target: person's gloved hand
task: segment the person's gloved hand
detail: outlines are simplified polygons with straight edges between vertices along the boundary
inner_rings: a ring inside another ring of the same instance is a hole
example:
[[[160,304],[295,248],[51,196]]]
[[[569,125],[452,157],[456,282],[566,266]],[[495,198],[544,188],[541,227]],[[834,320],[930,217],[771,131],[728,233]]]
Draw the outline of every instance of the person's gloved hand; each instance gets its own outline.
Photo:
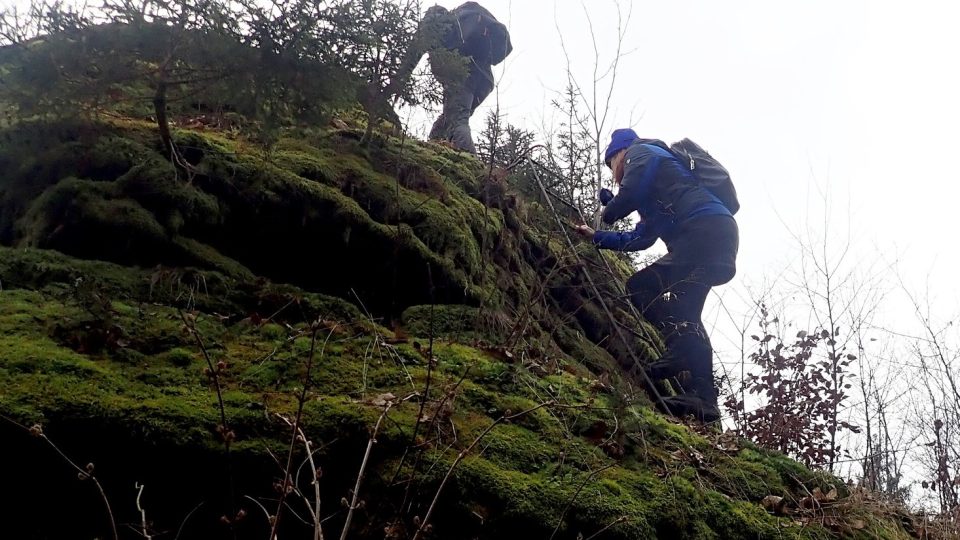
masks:
[[[596,230],[585,224],[574,226],[574,231],[580,236],[584,239],[592,239]]]
[[[612,191],[603,187],[599,192],[598,197],[600,202],[602,206],[606,206],[614,197],[614,195]]]

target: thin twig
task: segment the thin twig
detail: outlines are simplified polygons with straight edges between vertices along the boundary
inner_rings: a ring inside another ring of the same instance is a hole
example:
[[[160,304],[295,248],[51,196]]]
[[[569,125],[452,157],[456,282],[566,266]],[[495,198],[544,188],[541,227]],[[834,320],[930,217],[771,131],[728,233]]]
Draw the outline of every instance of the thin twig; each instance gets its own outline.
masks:
[[[314,503],[312,507],[309,502],[299,489],[299,470],[302,469],[303,464],[298,468],[297,477],[294,483],[297,493],[306,500],[305,501],[314,521],[314,540],[323,540],[323,536],[320,518],[320,512],[321,500],[319,484],[319,479],[320,475],[315,463],[313,456],[316,451],[313,447],[312,443],[307,438],[301,427],[296,426],[298,434],[304,445],[307,455],[305,462],[309,464],[312,474],[311,484],[314,488]],[[281,415],[277,414],[279,418],[292,427],[294,426],[289,420]]]
[[[270,536],[271,540],[276,536],[286,496],[290,488],[292,462],[295,449],[298,432],[309,390],[316,349],[316,343],[321,321],[317,320],[312,326],[310,351],[307,359],[306,370],[301,391],[298,397],[298,406],[292,427],[291,441],[288,450],[286,465],[283,469],[284,478],[281,485],[279,501],[276,514],[273,519]],[[321,348],[320,357],[324,356],[326,346],[330,338],[337,329],[337,325],[330,329]]]
[[[64,461],[77,471],[77,477],[81,480],[88,480],[92,481],[98,490],[108,515],[113,540],[118,540],[118,533],[114,516],[105,491],[95,475],[93,463],[88,463],[85,468],[81,468],[71,459],[51,440],[46,436],[40,424],[36,424],[29,428],[17,421],[4,415],[0,415],[0,419],[2,419],[45,441]]]
[[[563,522],[564,517],[574,503],[579,494],[590,481],[598,474],[616,465],[614,462],[592,472],[585,478],[569,501],[561,514],[557,524],[549,540],[553,539],[559,530]]]
[[[586,538],[585,540],[591,540],[597,537],[601,534],[605,532],[614,526],[618,524],[623,523],[629,520],[629,516],[621,516],[616,520],[601,529],[592,535]]]
[[[216,429],[223,442],[225,455],[228,487],[228,502],[231,516],[236,516],[235,491],[234,479],[232,472],[231,443],[235,439],[235,434],[230,427],[227,419],[222,385],[220,379],[220,373],[226,368],[226,364],[221,361],[215,365],[200,333],[196,326],[196,316],[189,316],[181,310],[177,310],[188,333],[192,335],[207,364],[207,376],[213,381],[216,393],[221,423]]]
[[[354,510],[357,508],[360,487],[362,483],[370,456],[380,427],[384,419],[392,406],[392,402],[387,402],[370,436],[357,478],[352,497],[344,525],[341,533],[340,540],[345,540],[347,536],[352,520]]]
[[[314,540],[324,540],[320,518],[321,497],[320,493],[319,480],[320,476],[314,460],[312,446],[310,442],[306,437],[302,429],[298,427],[298,430],[303,440],[312,474],[312,478],[311,483],[314,488],[314,506],[313,510],[314,526]]]
[[[148,540],[152,540],[152,536],[148,532],[146,513],[141,503],[142,494],[145,486],[135,482],[135,487],[138,491],[136,499],[136,506],[141,515],[142,536]]]
[[[181,523],[176,536],[175,535],[174,540],[179,540],[179,539],[186,524],[190,517],[201,507],[206,503],[202,501],[189,512]]]
[[[244,495],[244,498],[248,499],[254,503],[263,513],[266,519],[269,525],[272,521],[270,514],[266,507],[254,498],[248,495]],[[275,540],[272,536],[270,540]]]
[[[417,456],[412,466],[410,476],[405,480],[406,486],[404,494],[404,499],[398,508],[398,512],[396,520],[399,521],[400,517],[411,498],[416,478],[416,474],[422,461],[424,453],[424,448],[429,444],[429,440],[421,444],[417,444],[416,437],[413,437],[410,443],[404,451],[397,469],[390,481],[390,485],[395,485],[397,477],[400,475],[403,464],[410,450],[417,449]],[[454,386],[444,393],[443,397],[436,407],[432,418],[425,431],[429,433],[437,422],[441,411],[448,400],[455,395],[458,389],[470,372],[471,366],[467,366],[459,380],[454,385]],[[454,445],[456,441],[456,433],[454,429]],[[438,435],[437,443],[440,443],[441,439]],[[423,416],[421,411],[418,421]]]
[[[182,311],[178,312],[189,334],[193,337],[207,364],[208,368],[208,376],[213,381],[216,392],[221,420],[219,428],[220,434],[223,439],[225,447],[229,450],[231,439],[225,409],[221,382],[219,376],[220,372],[223,368],[223,365],[215,365],[195,324],[195,318],[190,318]]]

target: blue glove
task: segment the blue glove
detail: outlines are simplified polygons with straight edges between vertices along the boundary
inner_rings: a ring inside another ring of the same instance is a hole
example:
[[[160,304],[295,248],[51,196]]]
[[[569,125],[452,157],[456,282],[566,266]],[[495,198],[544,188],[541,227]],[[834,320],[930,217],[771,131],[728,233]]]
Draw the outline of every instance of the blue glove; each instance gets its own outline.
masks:
[[[599,192],[598,198],[602,206],[606,206],[610,201],[614,199],[614,195],[610,189],[602,188]]]

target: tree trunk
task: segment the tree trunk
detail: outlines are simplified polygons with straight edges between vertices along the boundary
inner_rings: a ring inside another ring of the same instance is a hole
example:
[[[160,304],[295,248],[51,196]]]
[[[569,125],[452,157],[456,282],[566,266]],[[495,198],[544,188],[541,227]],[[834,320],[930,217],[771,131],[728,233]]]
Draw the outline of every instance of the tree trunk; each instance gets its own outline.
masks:
[[[165,155],[176,163],[176,161],[173,157],[174,149],[167,116],[166,107],[166,93],[167,85],[165,81],[160,81],[157,85],[156,92],[153,99],[153,103],[160,136]]]

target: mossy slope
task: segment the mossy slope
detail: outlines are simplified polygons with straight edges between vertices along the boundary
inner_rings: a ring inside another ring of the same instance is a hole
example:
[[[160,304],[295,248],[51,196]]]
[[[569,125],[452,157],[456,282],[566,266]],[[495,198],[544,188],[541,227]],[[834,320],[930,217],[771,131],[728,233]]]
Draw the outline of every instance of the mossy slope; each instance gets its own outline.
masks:
[[[881,514],[835,509],[788,519],[771,516],[758,503],[769,494],[801,500],[809,490],[837,482],[783,458],[660,418],[617,371],[615,358],[600,346],[611,333],[541,205],[488,178],[473,158],[419,143],[389,139],[364,148],[350,131],[297,133],[267,150],[218,134],[180,130],[176,141],[192,168],[176,171],[158,152],[148,127],[132,121],[19,125],[3,133],[0,166],[0,244],[0,316],[0,413],[24,426],[36,424],[71,457],[95,465],[120,523],[139,523],[131,485],[146,484],[146,508],[157,531],[171,536],[263,538],[268,529],[254,499],[274,510],[272,483],[283,475],[272,458],[287,452],[288,429],[277,415],[293,415],[311,349],[315,347],[302,428],[317,445],[326,533],[338,533],[346,512],[336,502],[350,494],[370,432],[390,395],[395,397],[374,448],[351,538],[411,537],[448,470],[456,464],[431,518],[432,538],[720,538],[907,538],[899,524]],[[3,492],[24,536],[103,535],[105,518],[95,496],[40,439],[4,422],[3,440],[15,467]],[[307,526],[291,515],[304,507],[291,508],[280,537],[308,537]],[[228,458],[218,437],[222,411],[235,438]],[[224,407],[219,408],[205,353],[219,371]],[[220,523],[242,507],[249,517],[229,527]],[[72,500],[70,505],[50,505],[53,490]],[[313,343],[310,323],[324,320]],[[534,409],[488,429],[497,419]],[[454,460],[476,441],[462,462]]]

